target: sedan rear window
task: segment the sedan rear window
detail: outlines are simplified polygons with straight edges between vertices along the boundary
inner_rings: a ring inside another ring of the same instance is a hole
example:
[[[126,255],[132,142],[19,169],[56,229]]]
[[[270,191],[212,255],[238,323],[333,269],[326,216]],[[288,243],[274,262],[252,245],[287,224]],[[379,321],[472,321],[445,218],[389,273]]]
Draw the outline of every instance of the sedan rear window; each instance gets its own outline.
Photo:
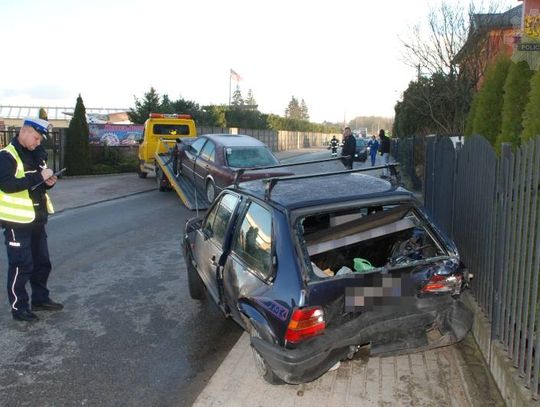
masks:
[[[273,155],[268,148],[263,146],[259,147],[227,147],[225,150],[227,163],[229,167],[240,168],[245,168],[267,166],[276,165],[280,163]]]

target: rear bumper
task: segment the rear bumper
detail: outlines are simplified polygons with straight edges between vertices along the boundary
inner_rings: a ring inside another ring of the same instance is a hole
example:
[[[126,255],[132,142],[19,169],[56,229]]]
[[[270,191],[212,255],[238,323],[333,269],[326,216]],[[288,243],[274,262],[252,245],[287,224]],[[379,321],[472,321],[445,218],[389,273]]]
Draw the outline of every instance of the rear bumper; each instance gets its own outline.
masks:
[[[301,345],[295,349],[287,349],[267,342],[259,338],[252,337],[251,344],[261,355],[276,375],[287,383],[297,384],[311,381],[319,377],[329,369],[338,361],[344,359],[360,345],[371,343],[371,355],[387,355],[422,351],[459,342],[463,339],[472,326],[472,314],[461,301],[450,299],[446,301],[438,301],[435,307],[423,307],[414,313],[369,321],[364,318],[359,317],[334,329],[327,329],[325,334]],[[438,338],[430,340],[425,329],[429,327],[436,328],[440,334]]]
[[[367,160],[367,153],[365,150],[364,152],[356,153],[355,153],[354,157],[354,161],[362,161],[362,162]]]

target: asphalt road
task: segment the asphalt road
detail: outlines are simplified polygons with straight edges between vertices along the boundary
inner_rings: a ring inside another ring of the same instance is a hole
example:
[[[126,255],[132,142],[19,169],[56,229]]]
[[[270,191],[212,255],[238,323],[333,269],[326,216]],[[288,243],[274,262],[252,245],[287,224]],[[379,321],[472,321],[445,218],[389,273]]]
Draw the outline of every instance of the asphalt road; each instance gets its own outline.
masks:
[[[180,249],[180,240],[186,218],[194,214],[181,206],[175,194],[152,191],[127,198],[63,212],[50,218],[48,231],[53,270],[49,282],[52,299],[65,303],[65,310],[58,313],[40,313],[41,320],[33,325],[22,324],[11,319],[4,282],[0,295],[0,406],[158,406],[188,406],[192,403],[240,335],[241,329],[230,320],[225,320],[215,306],[209,301],[201,304],[189,298],[184,262]],[[0,250],[0,263],[6,271],[5,250]]]

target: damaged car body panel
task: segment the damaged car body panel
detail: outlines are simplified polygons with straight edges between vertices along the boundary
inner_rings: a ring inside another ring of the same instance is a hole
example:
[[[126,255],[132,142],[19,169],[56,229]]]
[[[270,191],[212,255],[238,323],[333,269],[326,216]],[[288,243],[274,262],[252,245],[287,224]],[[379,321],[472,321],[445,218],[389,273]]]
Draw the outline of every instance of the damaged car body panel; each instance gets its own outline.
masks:
[[[252,181],[228,188],[220,195],[203,220],[188,222],[184,241],[185,256],[189,274],[191,265],[212,297],[227,316],[231,317],[250,333],[255,362],[261,375],[269,382],[302,383],[316,379],[339,361],[354,355],[362,345],[370,345],[371,354],[394,354],[423,350],[458,342],[466,335],[472,324],[472,316],[458,298],[469,277],[455,246],[434,224],[409,191],[382,180],[353,172],[311,178],[287,177],[287,182],[278,182],[271,191],[262,181]]]

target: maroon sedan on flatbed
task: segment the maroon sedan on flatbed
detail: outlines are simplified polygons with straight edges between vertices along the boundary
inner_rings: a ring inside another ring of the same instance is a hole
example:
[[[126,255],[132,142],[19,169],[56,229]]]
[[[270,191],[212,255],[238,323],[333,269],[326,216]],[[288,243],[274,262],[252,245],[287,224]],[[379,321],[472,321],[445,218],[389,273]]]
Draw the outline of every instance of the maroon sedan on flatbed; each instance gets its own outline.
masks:
[[[221,190],[233,183],[235,175],[235,170],[245,168],[267,167],[279,164],[279,161],[265,144],[255,138],[245,135],[215,134],[206,134],[190,140],[183,139],[179,145],[178,170],[185,177],[193,181],[197,188],[203,190],[208,201],[212,202]],[[239,181],[245,181],[275,176],[292,175],[292,173],[279,169],[260,170],[248,171],[241,175]]]

